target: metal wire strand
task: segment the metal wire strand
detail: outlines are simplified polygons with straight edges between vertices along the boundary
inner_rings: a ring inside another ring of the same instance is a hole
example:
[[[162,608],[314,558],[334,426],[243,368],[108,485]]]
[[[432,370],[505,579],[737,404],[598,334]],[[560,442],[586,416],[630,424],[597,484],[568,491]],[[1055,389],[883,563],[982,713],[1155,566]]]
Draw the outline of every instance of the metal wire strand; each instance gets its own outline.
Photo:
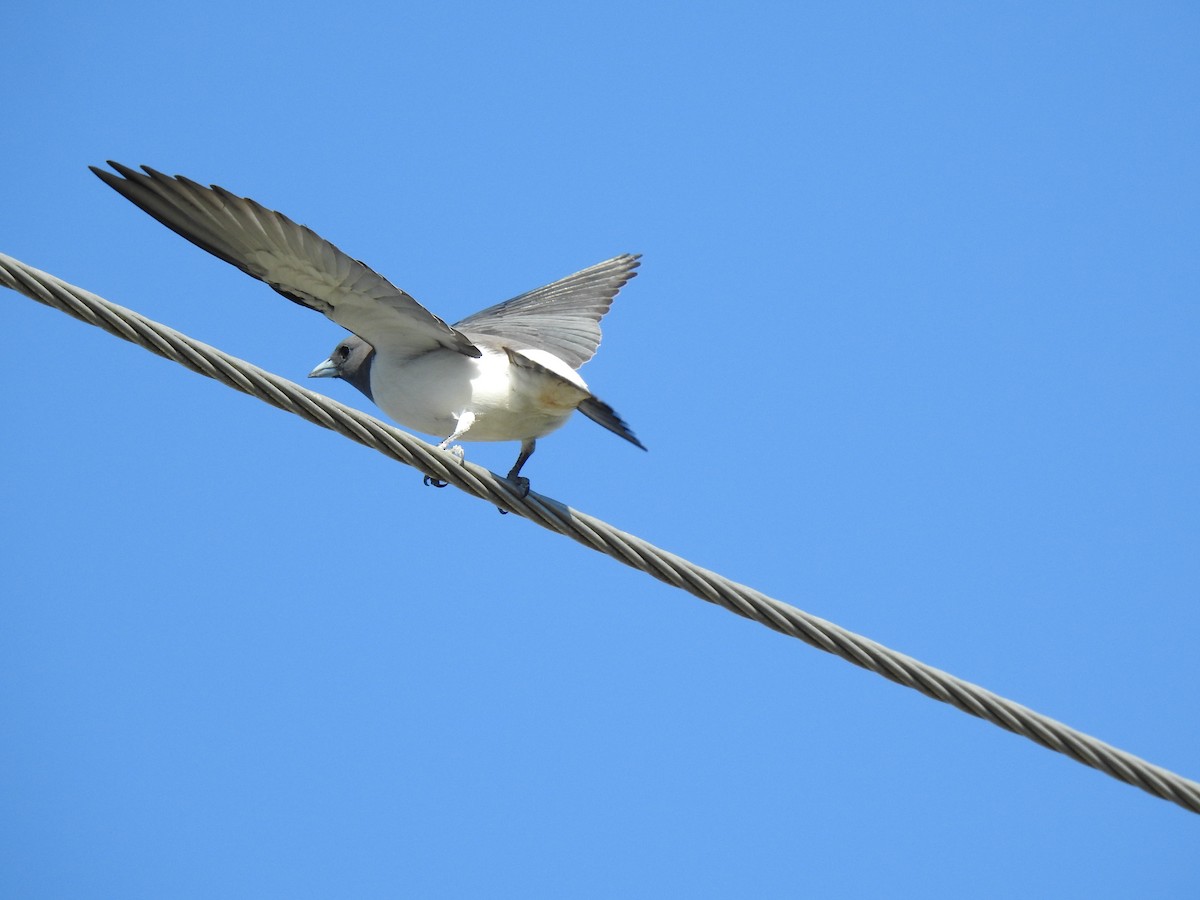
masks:
[[[1200,785],[988,691],[700,567],[548,497],[533,492],[520,498],[508,481],[361,412],[256,367],[0,253],[0,284],[315,424],[331,430],[548,529],[561,534],[684,591],[975,716],[1196,813],[1200,813]]]

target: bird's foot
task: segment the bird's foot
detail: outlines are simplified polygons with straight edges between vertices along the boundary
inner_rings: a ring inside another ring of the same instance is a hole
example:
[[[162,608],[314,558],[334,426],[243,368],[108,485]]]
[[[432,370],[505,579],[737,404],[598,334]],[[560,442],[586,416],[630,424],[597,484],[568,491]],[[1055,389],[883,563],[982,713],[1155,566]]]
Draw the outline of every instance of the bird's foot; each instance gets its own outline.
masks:
[[[461,464],[465,460],[465,451],[461,444],[455,444],[451,446],[451,437],[438,444],[439,449],[447,451],[457,458]],[[440,488],[447,486],[448,482],[428,475],[423,478],[424,485]]]
[[[530,489],[530,482],[528,478],[519,475],[515,475],[511,473],[505,478],[516,487],[518,495],[522,499],[528,496]],[[509,511],[502,508],[498,508],[498,512],[503,515],[507,515]]]
[[[517,488],[518,494],[521,498],[527,497],[530,491],[530,482],[527,477],[511,474],[506,478]]]

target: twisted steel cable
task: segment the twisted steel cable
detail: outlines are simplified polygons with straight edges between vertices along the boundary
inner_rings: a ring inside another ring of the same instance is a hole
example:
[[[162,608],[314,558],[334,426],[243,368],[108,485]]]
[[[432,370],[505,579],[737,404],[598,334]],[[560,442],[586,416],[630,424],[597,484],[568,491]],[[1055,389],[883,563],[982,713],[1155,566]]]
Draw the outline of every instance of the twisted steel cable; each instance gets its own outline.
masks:
[[[1186,809],[1200,814],[1200,784],[1153,764],[1002,697],[703,568],[534,491],[521,498],[507,480],[354,409],[245,362],[0,253],[0,284],[222,383],[338,433],[508,511],[514,512],[691,594],[989,722]]]

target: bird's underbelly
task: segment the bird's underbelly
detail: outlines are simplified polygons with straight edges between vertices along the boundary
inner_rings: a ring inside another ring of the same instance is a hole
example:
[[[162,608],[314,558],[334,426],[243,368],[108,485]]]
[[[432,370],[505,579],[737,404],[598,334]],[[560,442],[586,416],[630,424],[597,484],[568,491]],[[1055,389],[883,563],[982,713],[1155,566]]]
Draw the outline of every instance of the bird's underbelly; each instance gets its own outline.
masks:
[[[511,365],[504,353],[485,348],[479,360],[451,351],[436,351],[396,365],[377,357],[371,369],[371,389],[376,404],[395,421],[410,428],[442,438],[452,435],[468,413],[474,415],[469,428],[459,439],[465,441],[502,441],[538,438],[561,427],[588,392],[581,379],[570,370],[571,382]]]

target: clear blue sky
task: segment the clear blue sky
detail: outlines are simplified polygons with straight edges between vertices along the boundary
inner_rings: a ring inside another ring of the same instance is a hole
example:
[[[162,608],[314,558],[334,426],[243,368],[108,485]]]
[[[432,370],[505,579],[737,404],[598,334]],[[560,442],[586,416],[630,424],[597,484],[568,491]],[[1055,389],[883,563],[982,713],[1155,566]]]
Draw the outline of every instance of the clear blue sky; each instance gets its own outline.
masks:
[[[111,158],[217,183],[305,222],[450,320],[623,251],[646,256],[605,323],[605,344],[583,374],[651,448],[645,455],[580,417],[542,444],[526,470],[537,489],[707,566],[1193,778],[1200,776],[1200,14],[1194,4],[531,4],[230,4],[19,5],[7,14],[0,78],[6,125],[0,148],[0,250],[285,376],[301,381],[343,332],[175,236],[98,182],[85,167]],[[8,388],[0,486],[0,895],[25,898],[400,897],[1196,896],[1200,891],[1200,819],[1046,750],[699,601],[459,493],[424,488],[417,473],[7,291],[0,294]],[[471,445],[470,459],[505,472],[516,445]],[[336,399],[367,406],[346,384],[319,382]]]

